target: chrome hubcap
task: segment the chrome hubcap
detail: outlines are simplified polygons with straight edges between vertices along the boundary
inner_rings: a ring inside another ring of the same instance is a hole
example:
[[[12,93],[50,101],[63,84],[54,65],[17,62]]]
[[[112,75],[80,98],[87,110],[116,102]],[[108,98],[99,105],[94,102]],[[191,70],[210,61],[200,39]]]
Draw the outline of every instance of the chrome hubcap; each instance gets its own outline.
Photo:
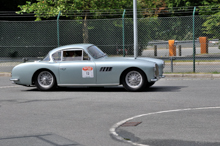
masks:
[[[132,72],[129,72],[126,76],[125,80],[128,86],[132,88],[138,88],[142,83],[142,79],[143,81],[142,76],[139,72],[135,71],[130,71]]]
[[[45,88],[49,88],[53,83],[53,79],[54,81],[53,76],[50,72],[46,71],[44,71],[42,72],[38,75],[38,82],[40,85],[41,86]]]

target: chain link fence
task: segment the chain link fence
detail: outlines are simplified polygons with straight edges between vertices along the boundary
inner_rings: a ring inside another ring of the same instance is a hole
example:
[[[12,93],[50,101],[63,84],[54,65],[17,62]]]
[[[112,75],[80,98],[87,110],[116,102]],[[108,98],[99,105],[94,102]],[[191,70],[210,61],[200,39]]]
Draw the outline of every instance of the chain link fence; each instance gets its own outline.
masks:
[[[93,19],[84,21],[85,20],[61,20],[57,21],[53,20],[47,21],[39,21],[35,22],[31,21],[0,21],[0,72],[10,72],[15,65],[21,63],[23,57],[27,58],[31,61],[41,59],[52,49],[63,45],[79,43],[91,43],[96,45],[110,56],[133,56],[133,19]],[[163,59],[166,63],[165,72],[193,72],[193,59],[195,59],[195,72],[205,72],[220,73],[220,49],[219,45],[220,29],[220,16],[216,15],[211,16],[195,16],[195,24],[194,35],[193,32],[193,16],[176,17],[142,18],[138,19],[138,55],[145,57],[153,57]],[[193,34],[195,37],[195,57],[193,57],[194,48],[193,45]],[[122,22],[124,20],[124,26]],[[174,40],[173,42],[169,40]]]

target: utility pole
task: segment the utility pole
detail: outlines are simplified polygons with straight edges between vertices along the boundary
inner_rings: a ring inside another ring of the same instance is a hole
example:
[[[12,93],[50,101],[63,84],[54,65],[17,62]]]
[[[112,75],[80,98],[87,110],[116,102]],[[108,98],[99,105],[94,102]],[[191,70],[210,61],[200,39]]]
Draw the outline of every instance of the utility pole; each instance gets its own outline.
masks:
[[[137,0],[133,0],[133,23],[134,37],[134,58],[136,59],[138,55],[138,37],[137,22]]]

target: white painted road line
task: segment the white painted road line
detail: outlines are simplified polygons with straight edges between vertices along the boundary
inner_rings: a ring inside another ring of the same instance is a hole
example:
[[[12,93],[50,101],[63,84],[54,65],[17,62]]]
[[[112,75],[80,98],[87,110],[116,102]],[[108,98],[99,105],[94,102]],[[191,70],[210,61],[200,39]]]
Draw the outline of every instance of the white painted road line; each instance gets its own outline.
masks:
[[[117,123],[110,128],[110,134],[115,138],[118,140],[126,142],[136,146],[150,146],[148,145],[135,143],[129,140],[125,140],[124,138],[119,136],[116,131],[116,129],[122,125],[123,124],[131,120],[145,116],[160,114],[166,113],[177,112],[183,111],[198,110],[203,110],[216,109],[220,109],[220,107],[201,107],[199,108],[193,108],[181,109],[169,110],[165,111],[161,111],[150,113],[138,115],[127,119],[121,121]]]
[[[0,89],[10,88],[14,88],[19,87],[21,86],[0,86]]]

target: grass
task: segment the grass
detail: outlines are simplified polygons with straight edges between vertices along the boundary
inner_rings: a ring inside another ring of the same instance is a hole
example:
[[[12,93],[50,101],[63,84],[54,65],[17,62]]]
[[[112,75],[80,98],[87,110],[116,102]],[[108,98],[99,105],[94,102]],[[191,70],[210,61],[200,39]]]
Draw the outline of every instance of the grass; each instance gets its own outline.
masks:
[[[211,73],[213,74],[220,74],[220,72],[216,71],[214,72]]]

